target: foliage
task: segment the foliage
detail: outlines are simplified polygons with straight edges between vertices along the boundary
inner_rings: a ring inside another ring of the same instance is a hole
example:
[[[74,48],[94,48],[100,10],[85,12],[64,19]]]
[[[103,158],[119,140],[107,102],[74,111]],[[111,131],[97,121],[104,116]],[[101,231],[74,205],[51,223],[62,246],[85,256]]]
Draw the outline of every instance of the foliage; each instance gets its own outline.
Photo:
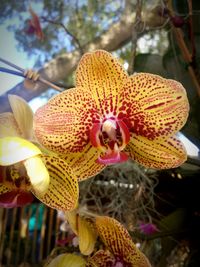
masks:
[[[2,14],[0,21],[2,24],[5,20],[9,19],[8,23],[9,29],[15,32],[15,36],[18,41],[20,49],[21,48],[30,55],[34,53],[37,54],[41,51],[43,53],[42,58],[47,60],[59,54],[70,51],[77,47],[77,43],[74,37],[78,40],[81,46],[83,46],[98,36],[109,27],[113,23],[120,19],[119,18],[124,6],[124,0],[118,0],[114,2],[110,1],[74,1],[60,0],[56,2],[52,0],[36,1],[31,5],[41,20],[42,27],[45,37],[45,41],[38,41],[35,36],[27,33],[27,21],[31,15],[27,12],[29,8],[29,1],[24,0],[19,3],[21,4],[16,4],[12,1],[1,1],[0,6],[0,14]]]

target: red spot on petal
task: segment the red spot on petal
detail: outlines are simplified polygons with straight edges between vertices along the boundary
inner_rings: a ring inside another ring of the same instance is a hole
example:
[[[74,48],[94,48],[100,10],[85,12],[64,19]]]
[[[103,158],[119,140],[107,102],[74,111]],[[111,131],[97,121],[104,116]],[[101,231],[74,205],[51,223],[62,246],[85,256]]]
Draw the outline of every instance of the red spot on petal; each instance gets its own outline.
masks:
[[[120,131],[122,135],[123,142],[124,144],[128,144],[128,143],[130,140],[130,133],[128,128],[125,123],[121,120],[120,120],[118,121],[117,121],[119,128],[120,126]]]
[[[165,102],[161,103],[160,103],[152,105],[146,108],[145,109],[145,110],[149,110],[157,108],[166,104]]]
[[[94,123],[92,128],[90,132],[90,140],[93,146],[95,147],[99,147],[101,145],[100,141],[99,136],[101,129],[101,124],[99,123]]]

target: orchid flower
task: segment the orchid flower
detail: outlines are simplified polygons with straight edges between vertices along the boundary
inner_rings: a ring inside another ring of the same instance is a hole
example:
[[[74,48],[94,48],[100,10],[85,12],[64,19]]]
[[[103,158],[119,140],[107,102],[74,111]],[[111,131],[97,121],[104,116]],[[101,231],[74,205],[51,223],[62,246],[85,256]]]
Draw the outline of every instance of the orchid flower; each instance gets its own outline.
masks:
[[[98,173],[107,165],[125,161],[130,158],[147,167],[159,169],[172,168],[179,166],[186,160],[186,150],[182,144],[175,135],[185,123],[187,119],[189,107],[188,101],[185,90],[179,82],[170,79],[166,79],[154,74],[144,73],[140,73],[129,76],[116,58],[106,51],[100,50],[83,55],[76,71],[76,87],[65,91],[50,99],[48,103],[37,110],[34,120],[34,130],[39,142],[50,150],[60,154],[69,163],[73,170],[78,176],[80,181]]]
[[[140,232],[146,235],[149,235],[153,234],[157,232],[159,232],[159,230],[155,224],[151,223],[140,222],[139,224],[139,228]]]
[[[94,228],[93,223],[88,221],[84,216],[80,216],[77,211],[77,209],[72,210],[74,211],[70,211],[65,213],[67,222],[68,222],[72,230],[78,237],[78,239],[79,249],[82,255],[90,255],[94,250],[97,237],[97,234],[95,229]]]
[[[26,31],[27,34],[35,34],[39,40],[43,40],[44,38],[44,34],[41,27],[40,20],[38,16],[33,10],[30,6],[29,10],[30,16],[31,14],[31,19],[28,20],[28,27]]]
[[[13,113],[9,112],[0,114],[0,199],[0,207],[10,208],[24,205],[30,203],[33,199],[32,193],[41,201],[50,207],[66,211],[74,209],[76,206],[78,198],[78,182],[76,176],[73,175],[71,170],[68,165],[64,160],[60,159],[54,155],[49,155],[42,153],[41,149],[30,141],[35,141],[32,130],[33,116],[32,111],[26,102],[18,96],[10,95],[9,100]]]
[[[151,266],[148,260],[144,254],[136,247],[131,238],[127,230],[116,220],[112,218],[105,216],[96,216],[93,219],[93,225],[88,223],[86,219],[82,216],[78,214],[74,210],[71,212],[67,212],[67,219],[74,232],[78,235],[79,241],[79,245],[80,251],[82,255],[87,256],[85,265],[83,266],[90,267],[136,267],[149,267]],[[64,266],[65,259],[65,255],[69,257],[69,254],[62,254],[62,257],[58,256],[52,261],[58,265],[48,265],[48,267],[57,266]],[[103,243],[104,247],[98,251],[94,252],[95,245],[97,234]],[[81,256],[79,256],[79,260],[81,260]],[[94,230],[96,233],[95,235]]]
[[[86,266],[89,267],[105,267],[103,266],[112,267],[149,267],[151,266],[148,260],[144,254],[139,250],[133,242],[127,230],[116,220],[112,218],[105,216],[97,216],[95,222],[96,227],[98,234],[100,238],[103,242],[105,246],[105,248],[97,251],[93,256],[89,257]]]

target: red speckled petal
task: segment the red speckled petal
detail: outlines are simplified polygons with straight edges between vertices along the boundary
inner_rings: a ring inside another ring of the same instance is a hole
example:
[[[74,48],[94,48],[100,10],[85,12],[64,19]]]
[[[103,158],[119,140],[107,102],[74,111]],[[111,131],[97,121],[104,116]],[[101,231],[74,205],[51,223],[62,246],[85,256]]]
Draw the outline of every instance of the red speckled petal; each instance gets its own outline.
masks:
[[[112,252],[115,257],[116,258],[120,258],[123,262],[125,265],[130,266],[145,267],[149,267],[151,266],[149,262],[145,256],[135,245],[132,241],[130,236],[128,232],[119,222],[112,218],[104,216],[99,216],[97,217],[96,218],[96,226],[100,237],[106,246],[109,251]]]
[[[76,176],[72,172],[67,163],[63,160],[56,157],[48,156],[41,156],[44,163],[45,164],[50,176],[50,183],[47,192],[42,196],[37,194],[33,189],[31,190],[38,199],[44,203],[52,208],[65,211],[69,211],[75,208],[77,204],[79,193],[78,182]]]
[[[98,158],[99,155],[97,149],[94,147],[89,143],[84,149],[82,152],[72,153],[70,153],[66,155],[61,155],[70,166],[70,167],[75,175],[77,176],[79,182],[80,181],[81,181],[96,175],[97,174],[102,171],[105,167],[105,165],[100,164],[96,162]]]
[[[178,167],[186,161],[187,157],[186,151],[182,143],[175,137],[171,137],[166,140],[155,140],[151,141],[144,137],[134,135],[129,143],[126,148],[131,158],[144,166],[148,168],[162,169],[166,169]]]
[[[129,79],[121,94],[121,104],[119,118],[128,117],[131,124],[131,131],[138,135],[140,135],[152,140],[160,136],[171,136],[178,131],[186,122],[188,115],[189,106],[185,90],[179,82],[172,80],[168,80],[156,75],[145,73],[141,73],[131,76]]]
[[[88,258],[87,262],[86,267],[110,267],[115,266],[115,259],[111,252],[110,252],[107,250],[98,250],[93,256]]]
[[[101,127],[102,127],[101,123],[94,123],[92,129],[90,131],[90,141],[93,146],[97,148],[100,148],[101,146],[101,142],[99,136],[99,135],[101,131]]]
[[[87,90],[91,92],[93,99],[94,99],[101,114],[115,113],[117,107],[119,103],[119,92],[122,88],[127,78],[127,74],[118,60],[109,53],[103,50],[99,50],[92,53],[86,53],[81,59],[78,66],[76,73],[76,85],[84,87],[86,91]]]
[[[90,92],[83,91],[80,87],[76,89],[70,89],[63,92],[54,97],[45,105],[37,110],[34,120],[34,126],[35,134],[39,141],[47,148],[55,152],[62,154],[66,154],[69,152],[77,152],[82,151],[89,141],[89,131],[92,126],[92,121],[98,118],[98,114],[95,103],[91,98]]]

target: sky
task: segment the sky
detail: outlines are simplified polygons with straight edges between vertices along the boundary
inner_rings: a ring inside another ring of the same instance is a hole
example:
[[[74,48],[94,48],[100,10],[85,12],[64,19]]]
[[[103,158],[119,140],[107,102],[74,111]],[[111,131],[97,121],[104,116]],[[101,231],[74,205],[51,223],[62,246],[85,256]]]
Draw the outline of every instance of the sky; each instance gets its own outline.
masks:
[[[34,65],[34,60],[27,57],[26,53],[21,52],[17,50],[17,45],[13,33],[8,31],[7,30],[5,25],[0,25],[0,37],[1,35],[0,42],[0,57],[9,61],[25,69],[30,68]],[[8,74],[0,72],[0,94],[2,94],[13,87],[17,84],[22,81],[22,78],[15,75]],[[8,66],[0,62],[0,66],[3,67],[9,68]]]

